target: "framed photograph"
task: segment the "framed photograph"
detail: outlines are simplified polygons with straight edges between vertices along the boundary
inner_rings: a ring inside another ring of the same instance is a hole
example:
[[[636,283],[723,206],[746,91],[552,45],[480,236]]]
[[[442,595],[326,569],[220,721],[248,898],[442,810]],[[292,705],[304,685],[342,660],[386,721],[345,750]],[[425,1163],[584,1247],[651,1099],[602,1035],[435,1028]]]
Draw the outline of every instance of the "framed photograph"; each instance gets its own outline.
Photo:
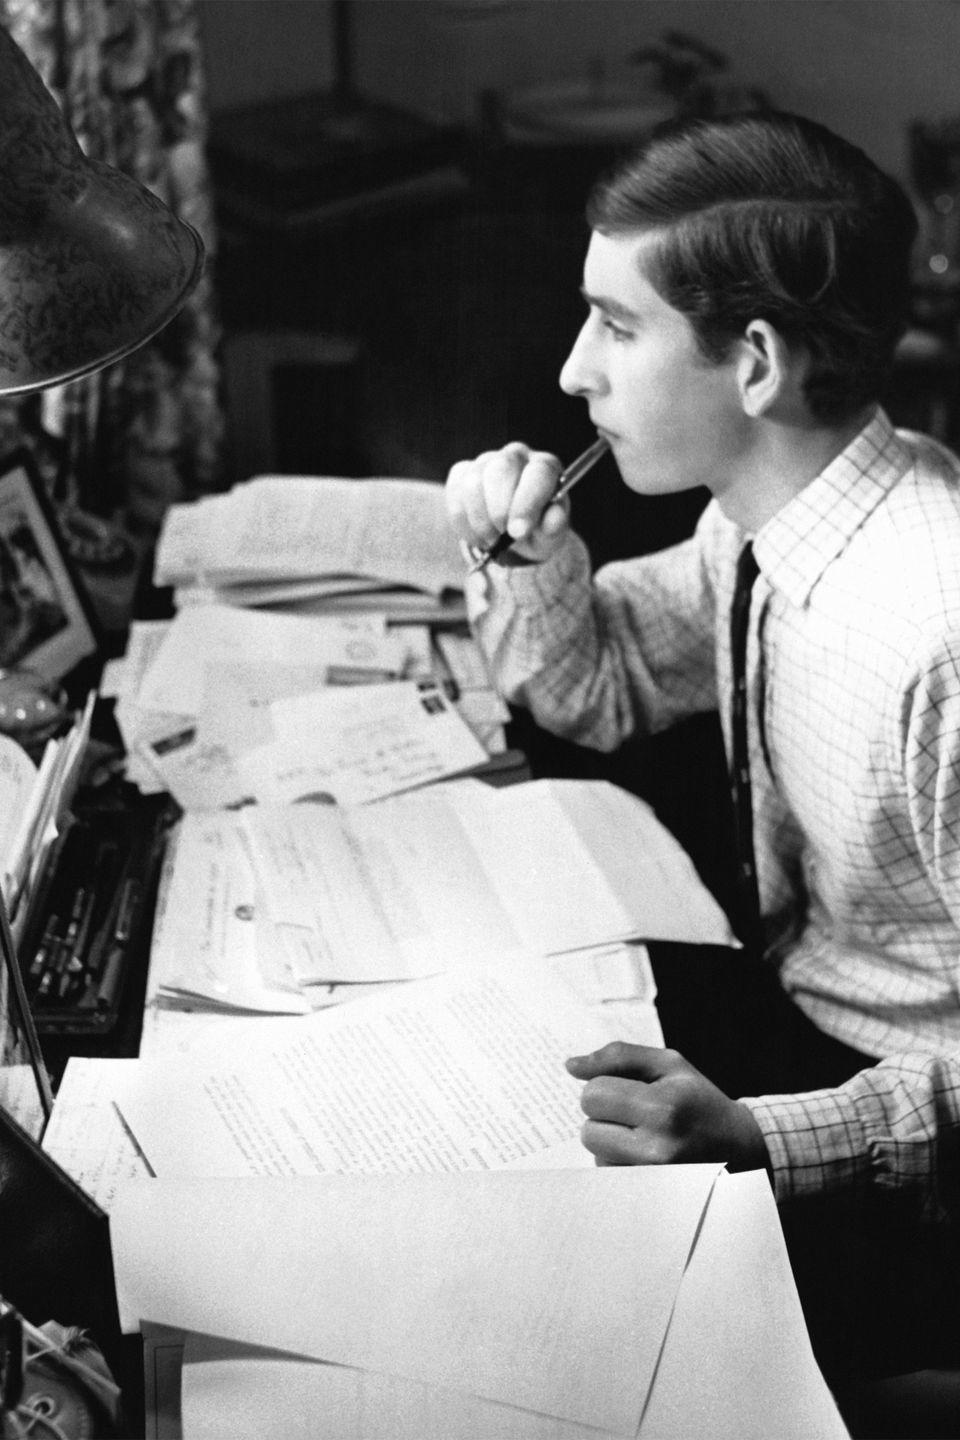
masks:
[[[79,662],[98,649],[97,626],[88,597],[66,551],[42,480],[28,451],[20,450],[0,459],[0,667],[25,666],[53,681],[59,681]]]

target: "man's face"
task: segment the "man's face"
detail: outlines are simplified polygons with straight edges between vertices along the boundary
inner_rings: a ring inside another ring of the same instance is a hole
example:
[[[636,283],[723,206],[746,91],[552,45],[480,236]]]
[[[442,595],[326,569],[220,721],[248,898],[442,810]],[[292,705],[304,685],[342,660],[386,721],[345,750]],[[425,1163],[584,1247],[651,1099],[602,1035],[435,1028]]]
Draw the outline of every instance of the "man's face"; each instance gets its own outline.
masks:
[[[583,293],[590,311],[562,371],[559,382],[566,393],[586,398],[597,431],[609,440],[625,483],[638,494],[671,494],[702,485],[719,495],[736,481],[737,470],[750,438],[750,424],[742,409],[736,375],[736,346],[731,359],[718,365],[707,361],[699,350],[689,320],[663,300],[643,275],[643,253],[654,241],[638,234],[607,236],[594,231],[585,260]]]

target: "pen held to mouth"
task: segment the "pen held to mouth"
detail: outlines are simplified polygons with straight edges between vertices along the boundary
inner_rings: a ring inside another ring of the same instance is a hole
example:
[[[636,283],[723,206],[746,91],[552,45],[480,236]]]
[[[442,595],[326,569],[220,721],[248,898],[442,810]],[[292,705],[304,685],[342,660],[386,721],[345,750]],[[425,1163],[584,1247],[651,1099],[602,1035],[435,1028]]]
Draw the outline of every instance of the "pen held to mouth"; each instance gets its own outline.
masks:
[[[561,473],[555,493],[551,498],[551,504],[562,500],[610,448],[608,440],[601,435]],[[468,576],[481,571],[492,561],[500,557],[516,543],[515,538],[504,532],[489,546],[471,551],[473,562],[468,571]]]

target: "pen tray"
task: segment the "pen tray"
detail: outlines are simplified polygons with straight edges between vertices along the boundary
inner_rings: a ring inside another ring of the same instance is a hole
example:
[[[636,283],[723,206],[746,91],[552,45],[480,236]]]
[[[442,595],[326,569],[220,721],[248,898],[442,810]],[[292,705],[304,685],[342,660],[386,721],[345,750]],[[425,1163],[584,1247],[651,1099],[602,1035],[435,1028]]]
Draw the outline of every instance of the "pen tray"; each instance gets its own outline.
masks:
[[[119,1020],[132,966],[143,961],[145,947],[149,946],[159,869],[170,821],[168,797],[156,797],[131,805],[76,806],[54,848],[31,903],[18,950],[21,971],[37,1030],[41,1033],[107,1035]]]

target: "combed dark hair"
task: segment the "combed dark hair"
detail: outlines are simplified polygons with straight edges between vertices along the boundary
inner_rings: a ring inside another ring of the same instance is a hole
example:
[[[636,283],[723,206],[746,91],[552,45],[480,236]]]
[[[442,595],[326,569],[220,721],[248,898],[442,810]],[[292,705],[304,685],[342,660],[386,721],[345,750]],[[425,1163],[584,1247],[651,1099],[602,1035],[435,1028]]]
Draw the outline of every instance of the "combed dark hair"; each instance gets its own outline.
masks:
[[[654,229],[661,233],[644,262],[644,274],[665,301],[689,319],[703,354],[715,363],[724,359],[751,319],[766,319],[792,347],[801,347],[811,359],[804,393],[812,413],[823,421],[844,420],[882,395],[897,342],[906,327],[909,303],[910,253],[918,224],[905,192],[858,148],[813,121],[785,113],[759,112],[710,120],[685,121],[654,136],[596,185],[587,204],[589,225],[605,234]]]

